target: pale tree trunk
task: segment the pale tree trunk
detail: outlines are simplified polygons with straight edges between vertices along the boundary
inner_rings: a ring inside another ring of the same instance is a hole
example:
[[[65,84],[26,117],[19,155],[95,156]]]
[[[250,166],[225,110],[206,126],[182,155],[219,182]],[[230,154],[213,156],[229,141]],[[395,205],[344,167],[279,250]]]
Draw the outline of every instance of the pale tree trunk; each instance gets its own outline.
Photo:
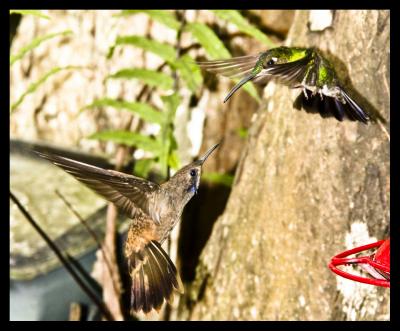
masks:
[[[318,115],[295,110],[292,104],[299,91],[291,91],[285,87],[272,84],[265,90],[265,104],[259,109],[251,127],[236,174],[233,188],[224,213],[215,224],[210,238],[201,254],[194,283],[188,288],[178,317],[182,319],[247,320],[389,320],[389,290],[338,278],[327,267],[332,256],[348,248],[386,238],[389,234],[389,142],[381,127],[374,123],[339,122],[332,118],[323,119]],[[346,65],[353,88],[389,122],[389,11],[336,11],[331,28],[319,33],[309,31],[307,25],[309,11],[298,11],[288,36],[287,45],[314,46],[331,55],[333,63],[337,65],[339,76],[344,76],[342,65],[334,59],[338,58]]]

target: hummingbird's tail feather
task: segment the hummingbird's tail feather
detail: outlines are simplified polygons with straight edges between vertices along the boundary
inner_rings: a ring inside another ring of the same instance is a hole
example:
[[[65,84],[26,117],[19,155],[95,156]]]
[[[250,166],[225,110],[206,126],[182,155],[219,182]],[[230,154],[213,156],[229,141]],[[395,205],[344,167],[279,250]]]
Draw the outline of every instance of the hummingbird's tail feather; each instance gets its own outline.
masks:
[[[369,118],[367,114],[358,106],[350,99],[352,102],[348,101],[345,96],[346,104],[333,97],[323,95],[322,99],[319,93],[317,93],[314,96],[310,90],[305,90],[306,95],[302,92],[296,99],[294,103],[294,107],[298,109],[303,109],[309,113],[319,113],[321,117],[325,118],[334,116],[338,121],[342,121],[346,118],[352,121],[360,121],[366,124]],[[358,107],[355,109],[356,105]]]
[[[183,286],[176,268],[173,263],[157,241],[150,241],[141,251],[132,253],[128,260],[129,271],[132,277],[131,298],[131,310],[136,313],[142,309],[144,313],[148,313],[153,309],[159,311],[165,299],[170,304],[173,300],[174,289],[183,294]]]
[[[365,112],[363,110],[343,89],[341,89],[342,93],[342,95],[346,101],[346,105],[348,105],[349,113],[350,115],[354,117],[355,120],[358,120],[366,124],[370,120],[369,115]]]

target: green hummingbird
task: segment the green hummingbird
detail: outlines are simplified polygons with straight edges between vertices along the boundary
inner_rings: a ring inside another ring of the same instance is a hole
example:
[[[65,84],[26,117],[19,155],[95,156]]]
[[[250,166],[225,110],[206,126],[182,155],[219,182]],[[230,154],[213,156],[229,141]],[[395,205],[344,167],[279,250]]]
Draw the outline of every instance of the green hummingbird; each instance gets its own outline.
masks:
[[[197,62],[199,66],[211,72],[232,78],[242,78],[239,82],[233,87],[225,98],[224,103],[242,86],[249,81],[266,84],[272,79],[292,88],[301,88],[302,92],[293,103],[299,110],[301,107],[310,112],[319,112],[322,117],[334,116],[337,120],[342,121],[345,117],[353,121],[357,120],[366,124],[370,118],[368,114],[347,94],[339,80],[331,63],[314,48],[287,47],[282,46],[254,55],[244,56],[223,60]]]

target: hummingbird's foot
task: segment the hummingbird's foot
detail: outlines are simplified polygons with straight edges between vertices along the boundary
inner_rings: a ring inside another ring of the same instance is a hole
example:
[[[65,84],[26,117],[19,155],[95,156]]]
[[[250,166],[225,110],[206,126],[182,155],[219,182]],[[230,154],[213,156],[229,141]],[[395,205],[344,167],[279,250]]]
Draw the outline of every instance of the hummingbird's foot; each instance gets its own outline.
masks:
[[[303,87],[303,88],[302,90],[304,95],[306,99],[307,101],[308,99],[307,89]]]

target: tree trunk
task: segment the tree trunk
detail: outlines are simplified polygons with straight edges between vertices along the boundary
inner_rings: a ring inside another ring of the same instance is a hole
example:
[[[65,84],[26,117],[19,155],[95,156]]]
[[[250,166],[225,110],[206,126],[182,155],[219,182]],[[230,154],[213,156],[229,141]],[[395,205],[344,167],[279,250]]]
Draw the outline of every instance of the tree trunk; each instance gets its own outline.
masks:
[[[186,290],[187,296],[180,308],[179,319],[251,320],[389,320],[389,290],[340,278],[331,272],[327,266],[332,256],[352,247],[387,238],[389,234],[389,142],[380,125],[373,123],[366,125],[349,121],[339,122],[332,118],[324,119],[317,115],[295,110],[292,104],[299,91],[272,84],[265,89],[265,103],[256,114],[236,173],[234,185],[225,211],[215,224],[210,238],[201,254],[194,283]],[[345,76],[342,63],[335,58],[341,58],[353,83],[345,80],[345,84],[369,100],[360,103],[374,109],[389,123],[389,11],[335,11],[331,28],[318,32],[311,32],[308,27],[309,11],[297,11],[286,44],[296,46],[316,46],[324,52],[337,68],[339,77]]]

